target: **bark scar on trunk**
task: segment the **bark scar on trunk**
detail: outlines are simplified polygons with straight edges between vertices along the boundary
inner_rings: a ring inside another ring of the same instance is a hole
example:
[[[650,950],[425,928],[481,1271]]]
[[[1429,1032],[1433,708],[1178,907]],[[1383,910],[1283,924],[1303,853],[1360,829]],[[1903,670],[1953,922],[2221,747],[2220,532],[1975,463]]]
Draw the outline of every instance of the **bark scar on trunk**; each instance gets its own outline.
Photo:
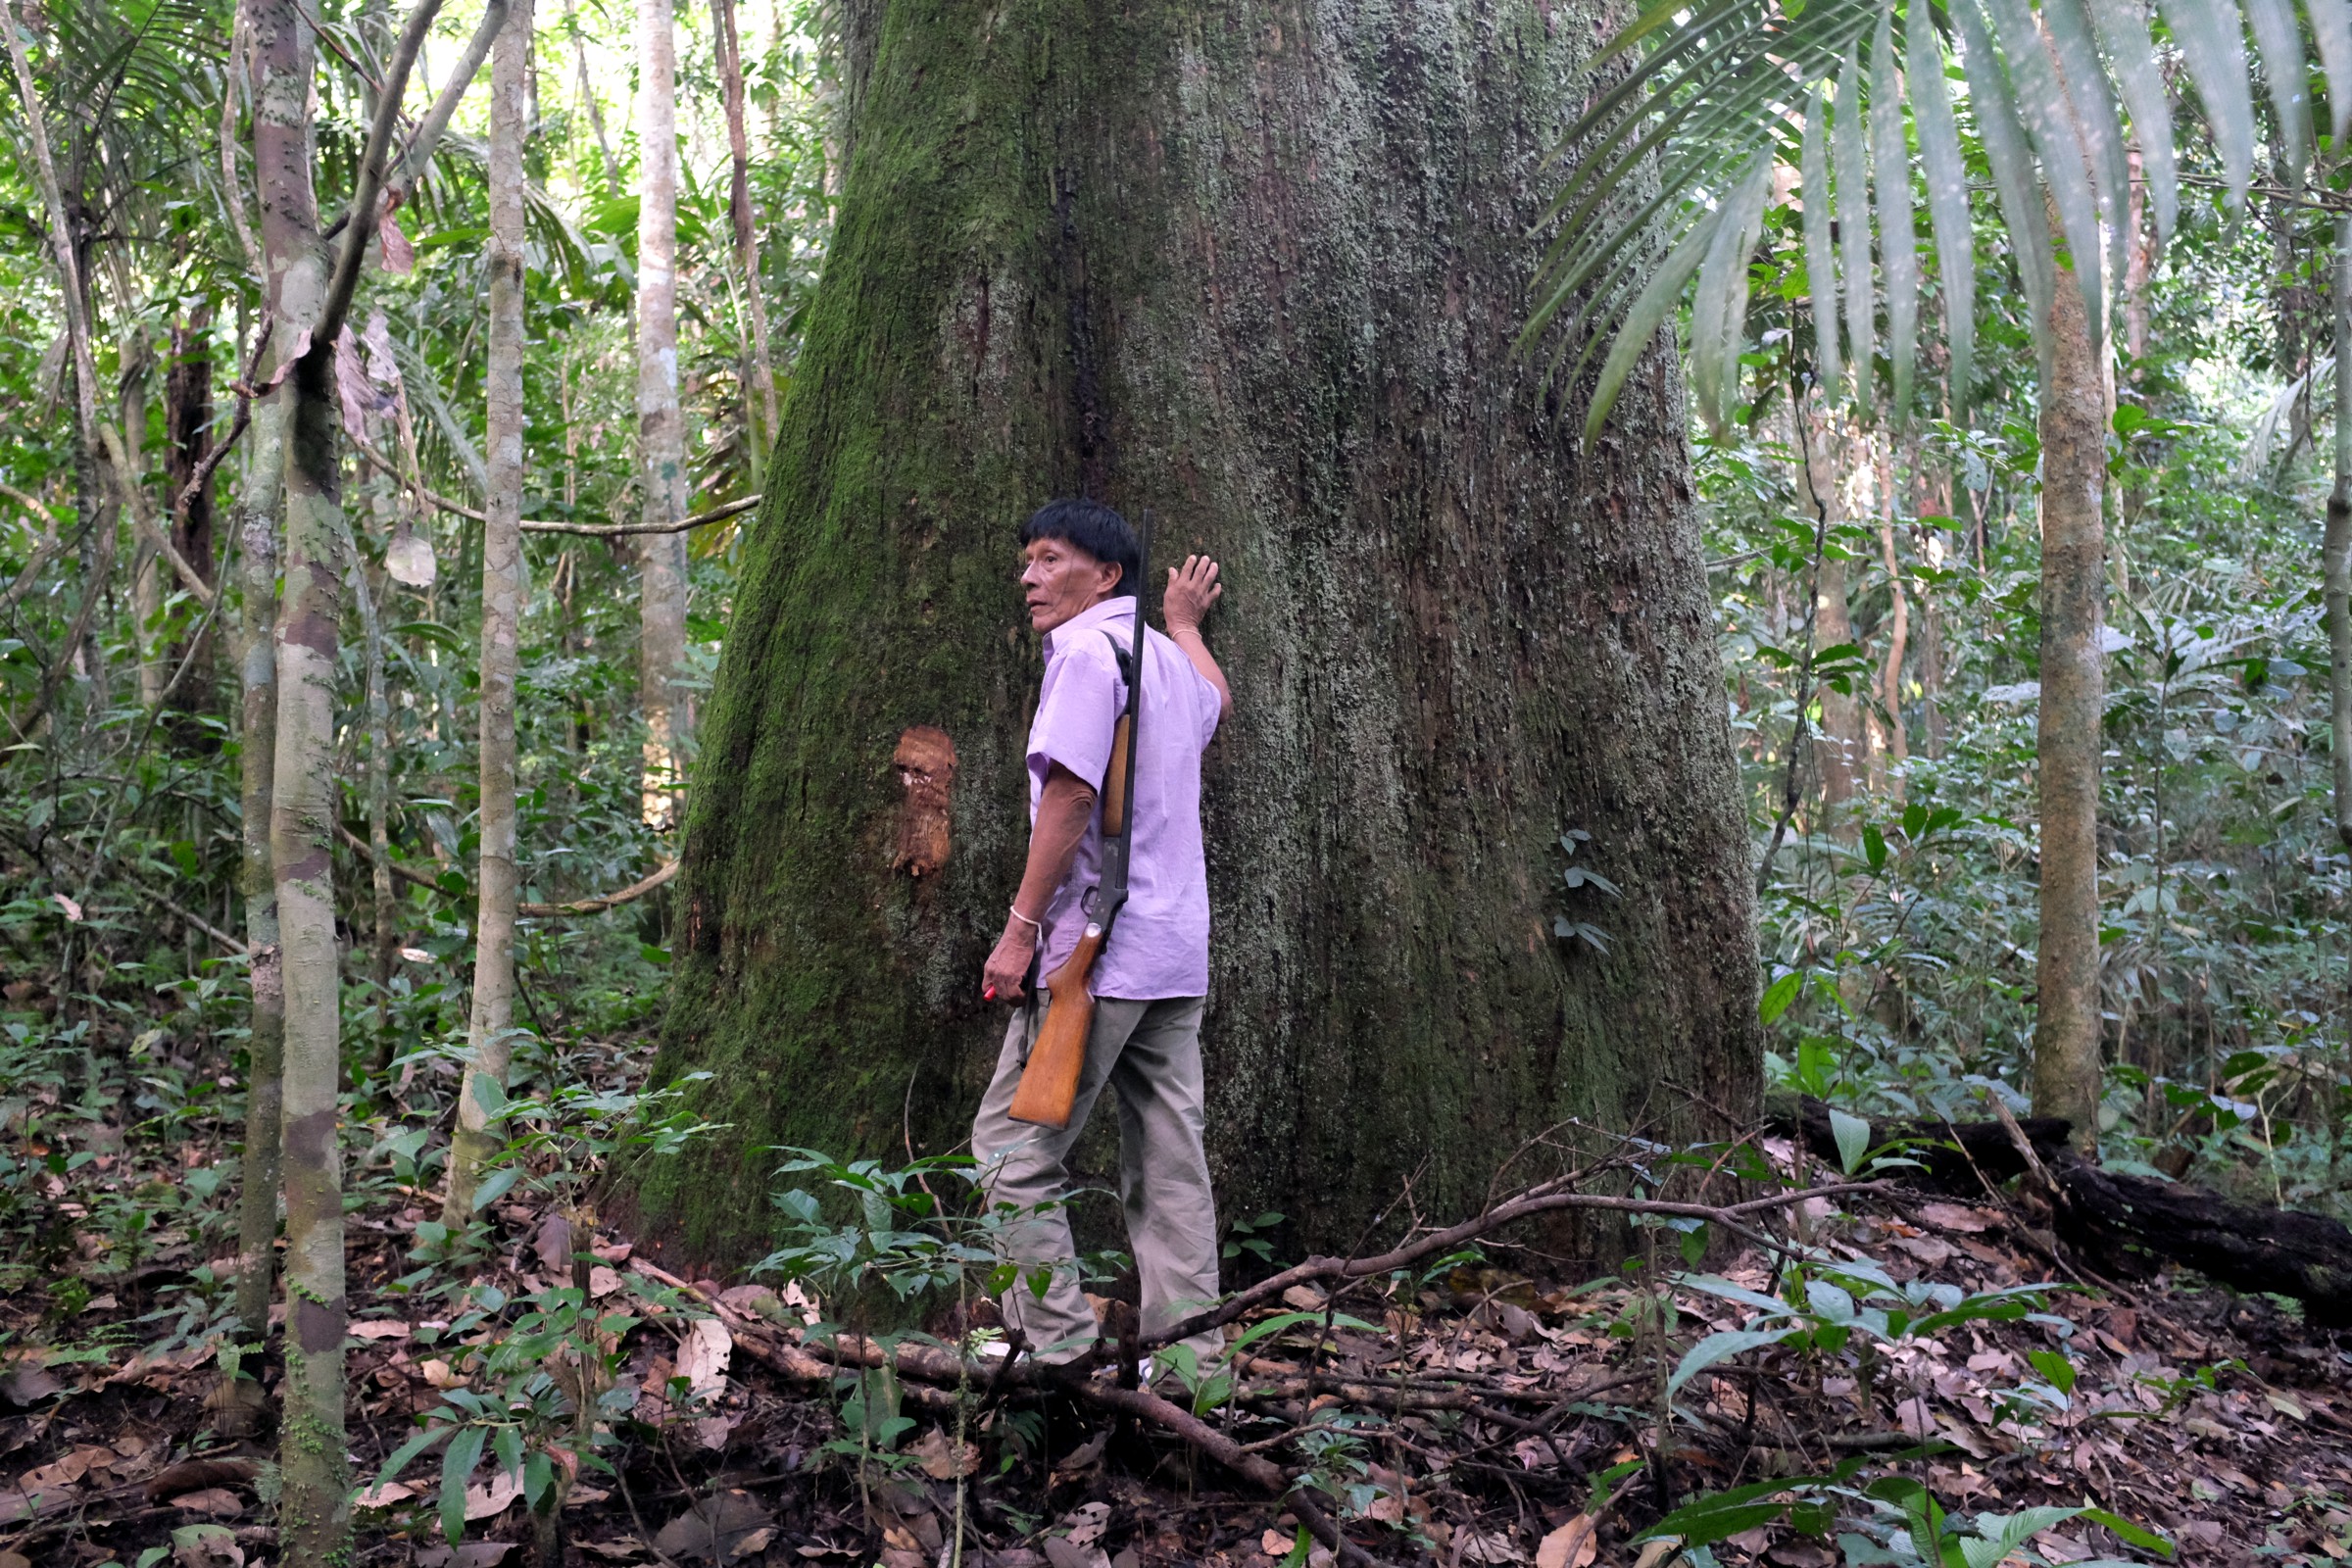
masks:
[[[903,791],[892,870],[906,870],[918,881],[944,867],[951,854],[951,795],[958,763],[953,739],[936,727],[918,725],[907,728],[900,738],[893,760]]]

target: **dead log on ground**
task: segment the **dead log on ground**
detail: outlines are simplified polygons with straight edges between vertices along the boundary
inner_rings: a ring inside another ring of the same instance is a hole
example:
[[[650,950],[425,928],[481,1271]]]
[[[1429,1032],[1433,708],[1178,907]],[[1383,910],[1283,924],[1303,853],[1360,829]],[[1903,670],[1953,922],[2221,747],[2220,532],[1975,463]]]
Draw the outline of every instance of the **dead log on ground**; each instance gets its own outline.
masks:
[[[2318,1328],[2352,1328],[2352,1229],[2328,1216],[2237,1201],[2202,1189],[2102,1169],[2067,1150],[2065,1121],[2039,1118],[2015,1123],[2041,1169],[2033,1179],[2047,1182],[2055,1235],[2095,1269],[2109,1275],[2142,1278],[2164,1263],[2189,1268],[2237,1291],[2287,1296],[2302,1302],[2307,1322]],[[1912,1152],[1927,1168],[1889,1173],[1909,1185],[1983,1196],[1985,1181],[1996,1185],[2029,1172],[2029,1160],[2018,1140],[1999,1121],[1929,1122],[1873,1122],[1873,1147],[1906,1135],[1936,1140],[1941,1146]],[[1838,1159],[1826,1104],[1809,1098],[1784,1125],[1802,1128],[1806,1147],[1817,1158]]]

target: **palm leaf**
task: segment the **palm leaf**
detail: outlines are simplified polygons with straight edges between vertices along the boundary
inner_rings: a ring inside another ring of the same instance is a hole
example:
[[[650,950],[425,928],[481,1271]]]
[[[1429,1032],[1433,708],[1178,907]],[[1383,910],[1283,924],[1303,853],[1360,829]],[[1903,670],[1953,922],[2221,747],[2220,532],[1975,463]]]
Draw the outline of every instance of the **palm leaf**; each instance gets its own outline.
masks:
[[[1699,266],[1732,209],[1728,203],[1716,207],[1689,230],[1663,262],[1635,299],[1602,366],[1592,396],[1586,430],[1588,440],[1598,433],[1622,384],[1679,302],[1683,290]],[[1753,170],[1742,170],[1742,178]]]
[[[1799,177],[1804,198],[1803,236],[1811,312],[1815,332],[1814,380],[1825,396],[1834,397],[1842,377],[1839,344],[1838,290],[1833,248],[1833,214],[1827,153],[1827,99],[1820,91],[1809,92]]]
[[[2116,82],[2130,119],[2147,181],[2159,249],[2169,241],[2178,214],[2178,179],[2169,96],[2155,58],[2148,26],[2137,0],[2090,0],[2090,15],[2114,70]],[[2321,0],[2342,10],[2351,0]]]
[[[2100,200],[2087,174],[2083,148],[2068,107],[2063,83],[2025,0],[1982,0],[1981,9],[1988,22],[2017,87],[2020,116],[2039,157],[2044,185],[2057,212],[2084,299],[2094,350],[2104,341],[2104,318],[2101,265]],[[1966,10],[1978,0],[1955,0],[1955,10]]]
[[[2300,185],[2308,166],[2311,149],[2307,74],[2298,26],[2288,0],[2244,0],[2245,14],[2262,55],[2264,77],[2278,126],[2284,174],[2291,183]]]
[[[2226,0],[2157,0],[2179,48],[2183,68],[2196,89],[2221,161],[2231,206],[2241,205],[2251,178],[2254,130],[2251,92],[2241,27]]]
[[[2352,125],[2352,0],[2306,0],[2305,8],[2328,83],[2331,134],[2339,158],[2348,125]]]
[[[2041,372],[2046,382],[2052,357],[2047,316],[2055,285],[2055,265],[2039,182],[2035,176],[2025,130],[1982,20],[1969,0],[1955,0],[1950,10],[1963,41],[1962,59],[1980,135],[1994,181],[1997,199],[2011,235],[2011,250],[2019,269]]]
[[[1838,84],[1832,145],[1846,334],[1852,353],[1855,406],[1867,417],[1872,402],[1873,362],[1875,355],[1875,293],[1872,281],[1870,240],[1871,223],[1867,165],[1867,132],[1859,103],[1861,71],[1857,51],[1849,48]]]
[[[2093,175],[2100,217],[2107,232],[2107,277],[2120,279],[2124,270],[2124,247],[2129,236],[2129,170],[2124,135],[2105,68],[2094,41],[2089,21],[2079,0],[2042,0],[2042,15],[2049,44],[2064,83],[2073,125],[2077,128]]]
[[[1873,47],[1870,116],[1882,268],[1886,292],[1891,372],[1891,417],[1898,431],[1908,426],[1916,353],[1920,281],[1908,154],[1902,111],[1902,91],[1892,33],[1892,12],[1882,11]]]
[[[1973,369],[1974,248],[1965,171],[1938,35],[1924,4],[1913,10],[1907,20],[1910,94],[1943,292],[1944,318],[1949,357],[1948,403],[1955,416],[1966,407]]]
[[[1773,170],[1772,161],[1757,157],[1749,173],[1733,191],[1700,270],[1692,310],[1692,383],[1709,427],[1720,438],[1725,434],[1737,400],[1740,367],[1750,289],[1747,261],[1759,236]]]

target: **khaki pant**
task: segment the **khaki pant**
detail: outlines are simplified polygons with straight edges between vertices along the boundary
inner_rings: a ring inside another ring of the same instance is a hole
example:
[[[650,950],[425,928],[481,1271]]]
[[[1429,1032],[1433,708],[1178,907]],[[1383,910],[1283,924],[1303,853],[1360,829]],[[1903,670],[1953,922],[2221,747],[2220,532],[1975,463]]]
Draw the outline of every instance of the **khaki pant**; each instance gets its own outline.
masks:
[[[1072,1190],[1065,1162],[1106,1082],[1116,1090],[1120,1131],[1120,1196],[1140,1282],[1143,1332],[1148,1337],[1210,1303],[1218,1297],[1214,1204],[1203,1146],[1204,1117],[1200,1034],[1203,998],[1145,1002],[1099,999],[1069,1126],[1059,1131],[1014,1121],[1007,1115],[1025,1061],[1051,1002],[1016,1011],[975,1122],[972,1141],[990,1201],[1025,1210],[1067,1201]],[[1020,1328],[1033,1349],[1052,1361],[1082,1354],[1099,1337],[1098,1324],[1076,1278],[1073,1244],[1065,1210],[1054,1205],[1010,1223],[999,1237],[1000,1250],[1014,1262],[1052,1266],[1052,1282],[1041,1299],[1025,1275],[1006,1291],[1002,1305],[1008,1326]],[[1204,1365],[1223,1350],[1222,1335],[1212,1330],[1190,1342]]]

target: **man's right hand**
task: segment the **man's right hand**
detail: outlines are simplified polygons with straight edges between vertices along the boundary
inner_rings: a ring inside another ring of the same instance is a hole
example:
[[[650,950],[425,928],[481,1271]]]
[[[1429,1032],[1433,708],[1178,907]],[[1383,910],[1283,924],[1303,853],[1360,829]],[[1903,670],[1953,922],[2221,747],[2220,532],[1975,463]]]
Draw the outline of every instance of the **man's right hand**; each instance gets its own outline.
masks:
[[[1036,948],[1038,933],[1026,921],[1011,918],[984,966],[983,995],[999,1002],[1017,1003],[1023,999],[1023,985]]]
[[[1187,557],[1182,567],[1170,567],[1161,609],[1172,639],[1185,631],[1197,632],[1208,612],[1223,595],[1218,565],[1210,557],[1196,555]]]

